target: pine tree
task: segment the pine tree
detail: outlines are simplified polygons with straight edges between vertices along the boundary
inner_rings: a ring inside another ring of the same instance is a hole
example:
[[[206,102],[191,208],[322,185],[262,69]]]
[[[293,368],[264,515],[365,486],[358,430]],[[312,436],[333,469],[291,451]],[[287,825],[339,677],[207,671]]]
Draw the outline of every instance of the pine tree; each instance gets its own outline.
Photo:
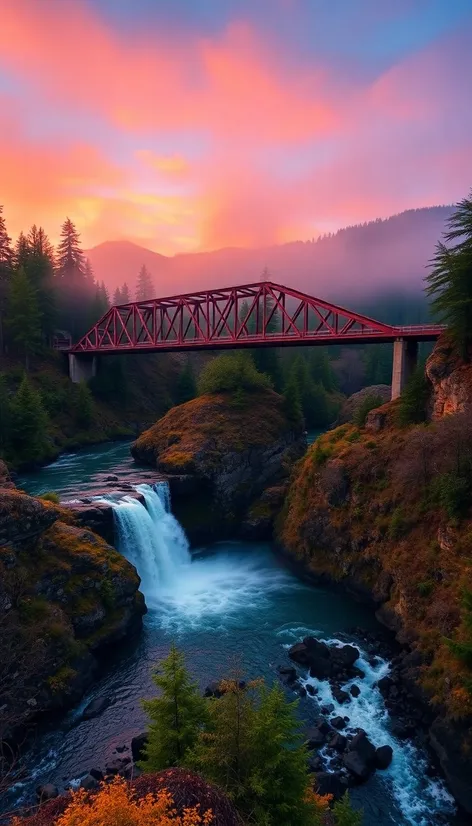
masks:
[[[363,812],[354,810],[350,802],[349,795],[347,791],[341,799],[335,802],[333,807],[333,811],[335,826],[362,826],[363,818]]]
[[[25,374],[13,401],[11,423],[11,433],[12,443],[20,459],[25,460],[36,460],[43,457],[47,449],[47,432],[48,418],[39,393],[33,388],[26,374]]]
[[[14,344],[24,353],[26,370],[29,370],[29,358],[31,354],[37,351],[41,336],[41,315],[38,305],[37,294],[23,268],[12,275],[8,297],[8,316],[7,325]]]
[[[209,705],[210,720],[206,730],[201,734],[193,749],[188,753],[186,762],[205,777],[223,788],[239,807],[244,801],[251,761],[252,733],[255,721],[255,705],[253,691],[257,686],[256,682],[245,683],[237,677],[220,681],[219,687],[223,694],[218,700]]]
[[[122,304],[123,303],[122,298],[121,290],[117,287],[115,290],[113,297],[112,304],[114,306],[118,306]]]
[[[155,296],[155,290],[153,280],[145,265],[143,264],[140,270],[138,277],[136,289],[136,301],[145,301],[151,299]]]
[[[197,393],[197,388],[192,366],[188,359],[179,375],[176,388],[175,399],[175,404],[182,404],[196,397]]]
[[[316,821],[317,808],[314,799],[310,797],[310,784],[306,766],[307,757],[295,712],[296,703],[287,703],[281,685],[267,690],[261,681],[243,682],[237,677],[220,682],[221,698],[209,704],[210,721],[206,730],[201,733],[195,747],[189,754],[186,763],[222,788],[234,801],[244,819],[262,826],[276,826],[289,823],[293,826],[312,826]]]
[[[17,270],[22,269],[26,269],[30,253],[30,249],[27,238],[22,231],[20,232],[15,245],[13,256],[14,268]]]
[[[185,665],[184,657],[173,644],[168,655],[160,664],[160,671],[153,676],[154,683],[162,691],[161,696],[143,702],[143,706],[151,721],[148,741],[145,751],[145,756],[140,765],[146,771],[157,771],[179,764],[196,741],[200,730],[207,718],[207,708],[205,700],[200,696],[197,685],[191,681]]]
[[[3,206],[0,204],[0,281],[4,273],[10,274],[12,267],[13,254],[11,247],[11,239],[8,234],[4,217],[3,216]]]
[[[86,382],[81,381],[77,386],[77,390],[75,406],[75,415],[77,423],[80,427],[89,428],[92,423],[94,415],[94,404],[92,394]]]
[[[122,304],[126,304],[130,302],[131,300],[129,288],[126,282],[122,285],[121,292],[121,302]]]
[[[472,342],[472,190],[469,197],[460,202],[448,222],[449,229],[444,235],[444,242],[438,242],[431,272],[426,279],[427,283],[426,294],[432,297],[432,309],[440,319],[447,324],[451,334],[465,359],[470,359],[469,349]]]
[[[51,338],[56,325],[58,313],[54,274],[54,250],[43,228],[33,225],[29,232],[26,240],[28,248],[25,266],[25,272],[36,292],[39,310],[41,314],[41,331],[43,339],[47,341]]]
[[[61,230],[61,236],[57,251],[57,271],[58,277],[61,281],[74,284],[83,282],[85,273],[85,257],[81,249],[80,242],[80,235],[72,221],[68,217],[63,224]]]
[[[4,454],[5,451],[9,444],[11,432],[11,404],[5,377],[4,375],[0,374],[0,455]]]
[[[294,428],[299,429],[303,428],[303,415],[300,397],[300,387],[299,387],[296,375],[292,373],[287,381],[283,391],[284,399],[284,407],[287,418]]]
[[[86,331],[90,314],[90,304],[93,300],[94,292],[94,282],[87,270],[85,257],[80,245],[80,236],[73,222],[68,217],[62,227],[60,240],[57,250],[57,283],[60,293],[61,314],[64,318],[66,326],[71,333],[73,339],[77,339]]]
[[[12,270],[12,263],[13,255],[11,247],[11,240],[7,232],[5,221],[3,214],[3,206],[0,205],[0,356],[4,351],[4,328],[8,289]]]
[[[283,823],[311,826],[313,822],[314,806],[309,796],[310,784],[307,768],[307,755],[296,714],[297,701],[291,703],[286,700],[282,686],[275,684],[271,690],[263,686],[251,733],[251,765],[248,794],[245,804],[248,812],[254,812],[255,822],[270,826],[278,826]]]

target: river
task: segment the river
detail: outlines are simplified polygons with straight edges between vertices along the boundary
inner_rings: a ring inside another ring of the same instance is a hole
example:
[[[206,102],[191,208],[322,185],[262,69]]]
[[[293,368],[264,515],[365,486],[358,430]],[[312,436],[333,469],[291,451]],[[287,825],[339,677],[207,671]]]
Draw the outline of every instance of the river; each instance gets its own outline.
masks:
[[[104,664],[103,675],[80,704],[54,728],[41,734],[26,756],[27,780],[15,790],[17,803],[30,799],[33,787],[41,782],[53,782],[61,788],[116,756],[115,748],[129,743],[147,724],[139,701],[154,694],[150,671],[166,654],[172,641],[185,652],[187,665],[202,687],[236,667],[249,678],[261,676],[273,682],[278,664],[287,664],[286,649],[309,632],[327,640],[339,639],[360,645],[352,628],[379,629],[369,609],[330,591],[303,584],[290,573],[267,544],[232,542],[220,543],[210,548],[189,550],[183,531],[171,514],[165,487],[143,487],[147,509],[135,502],[123,502],[115,511],[118,548],[138,567],[148,608],[140,638],[125,645]],[[382,659],[373,667],[363,657],[358,664],[367,674],[361,682],[361,695],[347,706],[336,706],[327,683],[318,685],[322,702],[334,702],[335,713],[348,714],[352,725],[364,728],[376,746],[391,743],[395,755],[391,767],[350,792],[353,803],[364,807],[364,826],[390,826],[394,824],[424,826],[458,823],[452,801],[441,781],[427,777],[425,756],[411,744],[398,742],[390,731],[390,722],[375,682],[388,671],[388,663]],[[137,477],[137,470],[130,457],[128,443],[117,443],[66,455],[40,471],[22,476],[17,484],[32,494],[56,491],[65,499],[94,494],[104,473],[116,474],[121,478]],[[90,700],[105,694],[111,702],[104,712],[93,720],[81,721],[81,711]],[[304,720],[311,721],[319,714],[319,699],[308,697],[300,700],[299,713]]]

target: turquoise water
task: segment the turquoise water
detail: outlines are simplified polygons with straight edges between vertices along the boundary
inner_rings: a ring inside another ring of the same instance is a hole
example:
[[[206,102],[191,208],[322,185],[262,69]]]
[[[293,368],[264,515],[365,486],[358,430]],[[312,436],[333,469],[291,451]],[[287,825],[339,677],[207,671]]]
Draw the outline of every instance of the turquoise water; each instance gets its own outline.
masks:
[[[86,774],[92,767],[102,768],[117,746],[129,744],[132,737],[144,729],[146,721],[139,701],[154,694],[150,671],[166,654],[172,641],[185,652],[188,667],[202,687],[236,668],[250,678],[261,676],[273,682],[278,664],[287,664],[287,648],[310,632],[324,639],[359,642],[353,628],[379,629],[370,610],[334,592],[306,585],[294,577],[268,544],[229,542],[195,550],[191,556],[180,529],[151,488],[146,489],[148,508],[125,502],[117,516],[117,544],[142,573],[144,594],[149,608],[139,640],[125,644],[104,664],[104,674],[77,709],[70,712],[58,727],[42,735],[27,756],[28,781],[17,789],[18,799],[26,799],[38,782],[52,782],[62,786]],[[352,790],[352,800],[365,809],[365,826],[405,825],[432,826],[455,823],[452,802],[441,783],[427,778],[425,756],[409,744],[399,744],[390,732],[390,722],[375,682],[389,667],[384,660],[374,669],[363,659],[361,665],[366,674],[360,697],[341,711],[351,716],[353,724],[366,729],[376,746],[390,742],[394,748],[395,758],[388,772],[378,773],[365,785]],[[66,498],[93,493],[102,474],[109,473],[128,478],[135,477],[138,470],[129,457],[129,445],[122,443],[65,456],[41,472],[25,475],[19,482],[31,493],[54,489]],[[94,697],[103,695],[110,699],[110,706],[92,721],[80,721],[81,709]],[[299,713],[305,723],[320,714],[317,699],[308,697],[300,700]],[[318,686],[325,701],[332,701],[328,684]]]

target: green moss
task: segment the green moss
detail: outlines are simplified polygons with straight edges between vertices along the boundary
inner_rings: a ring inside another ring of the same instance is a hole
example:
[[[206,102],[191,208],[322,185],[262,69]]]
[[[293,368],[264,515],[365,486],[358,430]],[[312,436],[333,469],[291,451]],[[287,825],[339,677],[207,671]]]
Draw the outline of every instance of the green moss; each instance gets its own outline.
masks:
[[[67,690],[71,683],[77,676],[77,672],[69,665],[64,665],[53,675],[48,678],[47,682],[49,687],[53,694],[59,693]]]

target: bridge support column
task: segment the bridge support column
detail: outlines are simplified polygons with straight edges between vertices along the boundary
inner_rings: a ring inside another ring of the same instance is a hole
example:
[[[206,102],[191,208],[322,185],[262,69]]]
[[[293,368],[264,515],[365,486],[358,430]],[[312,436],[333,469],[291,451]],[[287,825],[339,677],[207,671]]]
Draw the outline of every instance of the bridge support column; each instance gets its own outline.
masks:
[[[393,354],[393,367],[392,376],[391,399],[394,400],[400,396],[413,371],[416,368],[418,355],[418,341],[414,340],[398,339],[394,341]]]
[[[96,375],[96,364],[97,360],[95,356],[79,355],[73,353],[69,353],[69,374],[70,378],[73,383],[79,383],[83,381],[87,382]]]

